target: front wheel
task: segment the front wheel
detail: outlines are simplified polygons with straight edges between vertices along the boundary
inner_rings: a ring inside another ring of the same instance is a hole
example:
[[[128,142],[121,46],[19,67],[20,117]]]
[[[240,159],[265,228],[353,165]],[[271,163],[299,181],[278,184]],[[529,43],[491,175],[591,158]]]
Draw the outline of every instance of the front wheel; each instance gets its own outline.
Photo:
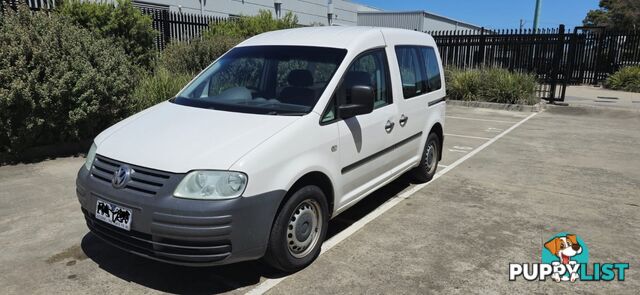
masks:
[[[432,133],[428,136],[419,165],[411,171],[411,176],[417,181],[423,183],[430,181],[434,177],[437,170],[438,163],[440,158],[441,144],[439,137],[434,133]]]
[[[322,190],[318,186],[310,185],[299,189],[288,199],[279,212],[272,227],[265,260],[271,266],[286,272],[294,272],[302,269],[311,264],[318,256],[327,231],[329,217],[327,200]]]

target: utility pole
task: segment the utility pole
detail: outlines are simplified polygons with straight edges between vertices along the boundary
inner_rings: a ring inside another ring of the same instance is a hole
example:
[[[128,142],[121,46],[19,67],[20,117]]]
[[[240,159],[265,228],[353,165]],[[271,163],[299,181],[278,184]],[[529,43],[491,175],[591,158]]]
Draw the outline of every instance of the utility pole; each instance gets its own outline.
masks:
[[[328,21],[328,25],[331,26],[333,25],[334,13],[334,7],[332,1],[333,0],[328,0],[328,7],[327,13]]]
[[[539,16],[540,15],[541,3],[542,0],[536,0],[535,14],[534,15],[533,28],[534,32],[537,32],[538,28]]]

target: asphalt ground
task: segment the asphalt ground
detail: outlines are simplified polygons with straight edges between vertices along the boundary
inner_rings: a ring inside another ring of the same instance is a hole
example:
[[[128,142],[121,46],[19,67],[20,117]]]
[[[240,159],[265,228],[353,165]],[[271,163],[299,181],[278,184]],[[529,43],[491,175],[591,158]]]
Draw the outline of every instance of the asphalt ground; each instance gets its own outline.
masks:
[[[131,255],[109,246],[88,232],[75,196],[74,176],[84,160],[80,158],[65,158],[33,164],[0,167],[0,239],[4,247],[0,254],[0,288],[3,294],[100,293],[268,293],[280,294],[391,293],[395,294],[456,293],[505,293],[509,292],[544,293],[634,293],[640,286],[640,278],[635,270],[639,263],[640,213],[640,114],[634,112],[566,107],[550,109],[541,113],[515,112],[448,106],[443,159],[436,179],[426,185],[412,184],[405,176],[390,183],[331,221],[328,240],[323,244],[323,254],[309,268],[288,276],[273,271],[257,262],[207,268],[192,268],[168,265]],[[544,242],[561,230],[582,236],[590,251],[590,262],[630,262],[625,282],[581,282],[571,283],[508,281],[509,262],[538,263]]]
[[[580,86],[568,86],[566,90],[565,102],[574,106],[597,107],[601,107],[640,111],[640,93],[635,93],[611,90],[599,87],[582,85]]]

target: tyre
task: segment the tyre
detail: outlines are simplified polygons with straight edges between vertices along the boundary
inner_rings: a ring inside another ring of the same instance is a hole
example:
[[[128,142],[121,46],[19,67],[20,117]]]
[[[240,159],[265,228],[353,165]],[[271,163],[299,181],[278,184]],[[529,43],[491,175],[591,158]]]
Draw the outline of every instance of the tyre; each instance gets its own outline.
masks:
[[[412,170],[411,171],[411,175],[417,182],[424,183],[430,181],[435,175],[437,168],[440,156],[441,148],[441,143],[439,137],[434,133],[430,133],[427,139],[419,165]]]
[[[277,216],[271,230],[267,251],[264,258],[265,262],[275,268],[287,272],[296,272],[311,264],[318,256],[327,231],[329,214],[326,196],[319,187],[312,185],[307,185],[295,191],[282,207]]]

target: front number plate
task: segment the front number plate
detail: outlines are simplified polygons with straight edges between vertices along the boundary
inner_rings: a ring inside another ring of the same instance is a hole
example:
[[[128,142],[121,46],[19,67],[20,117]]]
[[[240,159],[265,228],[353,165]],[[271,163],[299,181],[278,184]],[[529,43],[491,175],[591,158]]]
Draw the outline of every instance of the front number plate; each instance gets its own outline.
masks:
[[[96,210],[95,215],[96,219],[100,220],[107,223],[122,229],[129,231],[131,223],[132,217],[132,210],[127,208],[121,207],[101,200],[97,200]]]

